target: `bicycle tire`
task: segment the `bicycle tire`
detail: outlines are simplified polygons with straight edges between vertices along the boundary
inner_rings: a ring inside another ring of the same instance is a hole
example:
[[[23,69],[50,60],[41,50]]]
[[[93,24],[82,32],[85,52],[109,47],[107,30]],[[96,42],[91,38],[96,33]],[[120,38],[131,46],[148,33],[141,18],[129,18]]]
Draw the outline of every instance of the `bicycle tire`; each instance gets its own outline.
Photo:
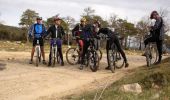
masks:
[[[109,52],[108,55],[109,53],[108,58],[109,62],[108,60],[110,68],[110,69],[113,74],[115,71],[115,66],[114,57],[114,53],[113,55],[114,51],[112,50],[107,51]]]
[[[91,61],[89,61],[90,63],[90,69],[93,71],[91,72],[96,72],[98,70],[99,66],[99,60],[100,60],[97,52],[95,51],[91,51],[90,54],[91,52],[91,56],[89,60]],[[93,64],[93,65],[92,66],[92,64]]]
[[[124,60],[123,60],[121,55],[120,52],[115,51],[115,56],[114,54],[115,60],[114,64],[116,69],[120,69],[123,68],[125,63]]]
[[[79,53],[78,50],[76,50],[76,48],[70,48],[66,51],[66,59],[68,63],[71,65],[74,65],[78,63],[79,60]],[[69,55],[71,55],[71,58],[69,58]],[[73,61],[71,61],[71,58],[73,58]],[[77,54],[72,54],[72,53],[77,53]],[[70,52],[73,51],[73,52]],[[73,62],[74,61],[74,62]]]

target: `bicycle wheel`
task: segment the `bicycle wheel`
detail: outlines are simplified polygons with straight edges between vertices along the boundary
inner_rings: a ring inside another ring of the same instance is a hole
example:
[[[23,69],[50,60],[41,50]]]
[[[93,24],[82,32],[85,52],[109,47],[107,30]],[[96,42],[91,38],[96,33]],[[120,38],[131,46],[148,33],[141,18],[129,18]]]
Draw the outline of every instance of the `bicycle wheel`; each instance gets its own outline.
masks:
[[[102,59],[102,55],[103,55],[102,51],[100,49],[98,50],[97,51],[100,61]]]
[[[158,54],[156,46],[152,46],[151,51],[151,64],[153,64],[157,61],[158,57]]]
[[[75,48],[69,48],[66,53],[66,59],[69,64],[74,65],[78,63],[79,59],[79,53],[77,49]]]
[[[40,48],[36,47],[36,64],[37,68],[39,64],[39,49]]]
[[[96,72],[98,70],[99,64],[99,57],[97,52],[93,51],[91,51],[90,54],[91,55],[89,59],[89,61],[90,69],[93,71],[91,72]]]
[[[115,66],[114,55],[114,51],[113,50],[109,50],[108,56],[108,60],[111,72],[114,73],[115,71]]]
[[[121,69],[124,65],[124,60],[121,54],[120,53],[120,52],[115,51],[114,57],[115,63],[114,61],[115,66],[117,69]]]

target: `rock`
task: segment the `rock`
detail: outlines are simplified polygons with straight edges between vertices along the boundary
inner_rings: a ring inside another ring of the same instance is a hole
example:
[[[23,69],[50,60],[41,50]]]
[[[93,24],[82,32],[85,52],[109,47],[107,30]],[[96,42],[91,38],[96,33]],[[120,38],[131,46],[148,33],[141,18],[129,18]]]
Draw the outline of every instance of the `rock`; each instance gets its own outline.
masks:
[[[11,50],[15,50],[15,48],[10,48]]]
[[[134,84],[129,84],[121,86],[120,90],[124,92],[130,92],[137,93],[138,94],[142,92],[142,87],[137,83],[132,83]]]
[[[17,44],[21,44],[23,42],[19,41],[16,41]]]
[[[157,99],[161,96],[159,95],[161,94],[157,93],[150,98],[153,100]]]

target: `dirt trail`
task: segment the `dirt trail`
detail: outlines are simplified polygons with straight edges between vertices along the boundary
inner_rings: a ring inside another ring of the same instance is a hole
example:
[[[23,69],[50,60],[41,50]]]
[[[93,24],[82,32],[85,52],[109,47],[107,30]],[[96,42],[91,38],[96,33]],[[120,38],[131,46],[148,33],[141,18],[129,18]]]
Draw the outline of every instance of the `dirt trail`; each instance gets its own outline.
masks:
[[[58,65],[54,68],[50,68],[43,65],[40,65],[40,67],[36,67],[33,65],[29,65],[28,62],[30,57],[30,53],[26,52],[10,52],[0,51],[0,66],[3,65],[7,68],[1,71],[0,72],[0,100],[32,100],[39,99],[43,100],[50,99],[57,99],[64,96],[73,94],[79,91],[83,92],[83,90],[92,89],[99,86],[95,85],[97,84],[99,85],[109,80],[110,82],[115,81],[126,75],[131,72],[129,70],[140,66],[145,64],[145,59],[144,57],[136,56],[128,56],[130,67],[127,69],[124,68],[120,70],[116,70],[114,74],[109,71],[104,70],[104,67],[106,67],[106,59],[105,57],[103,58],[101,64],[100,68],[101,67],[99,71],[95,73],[91,72],[88,67],[85,70],[81,71],[78,69],[78,66],[71,66],[67,64],[65,64],[64,68],[59,65]]]

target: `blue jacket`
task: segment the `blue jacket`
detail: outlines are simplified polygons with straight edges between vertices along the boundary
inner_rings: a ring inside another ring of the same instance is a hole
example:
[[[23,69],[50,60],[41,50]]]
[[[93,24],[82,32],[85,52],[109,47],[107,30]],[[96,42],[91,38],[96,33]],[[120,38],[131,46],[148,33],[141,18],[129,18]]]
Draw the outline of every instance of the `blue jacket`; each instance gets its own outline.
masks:
[[[33,24],[29,29],[28,34],[30,36],[34,36],[35,38],[39,38],[46,34],[46,29],[44,25],[42,24],[35,23],[37,24]]]

